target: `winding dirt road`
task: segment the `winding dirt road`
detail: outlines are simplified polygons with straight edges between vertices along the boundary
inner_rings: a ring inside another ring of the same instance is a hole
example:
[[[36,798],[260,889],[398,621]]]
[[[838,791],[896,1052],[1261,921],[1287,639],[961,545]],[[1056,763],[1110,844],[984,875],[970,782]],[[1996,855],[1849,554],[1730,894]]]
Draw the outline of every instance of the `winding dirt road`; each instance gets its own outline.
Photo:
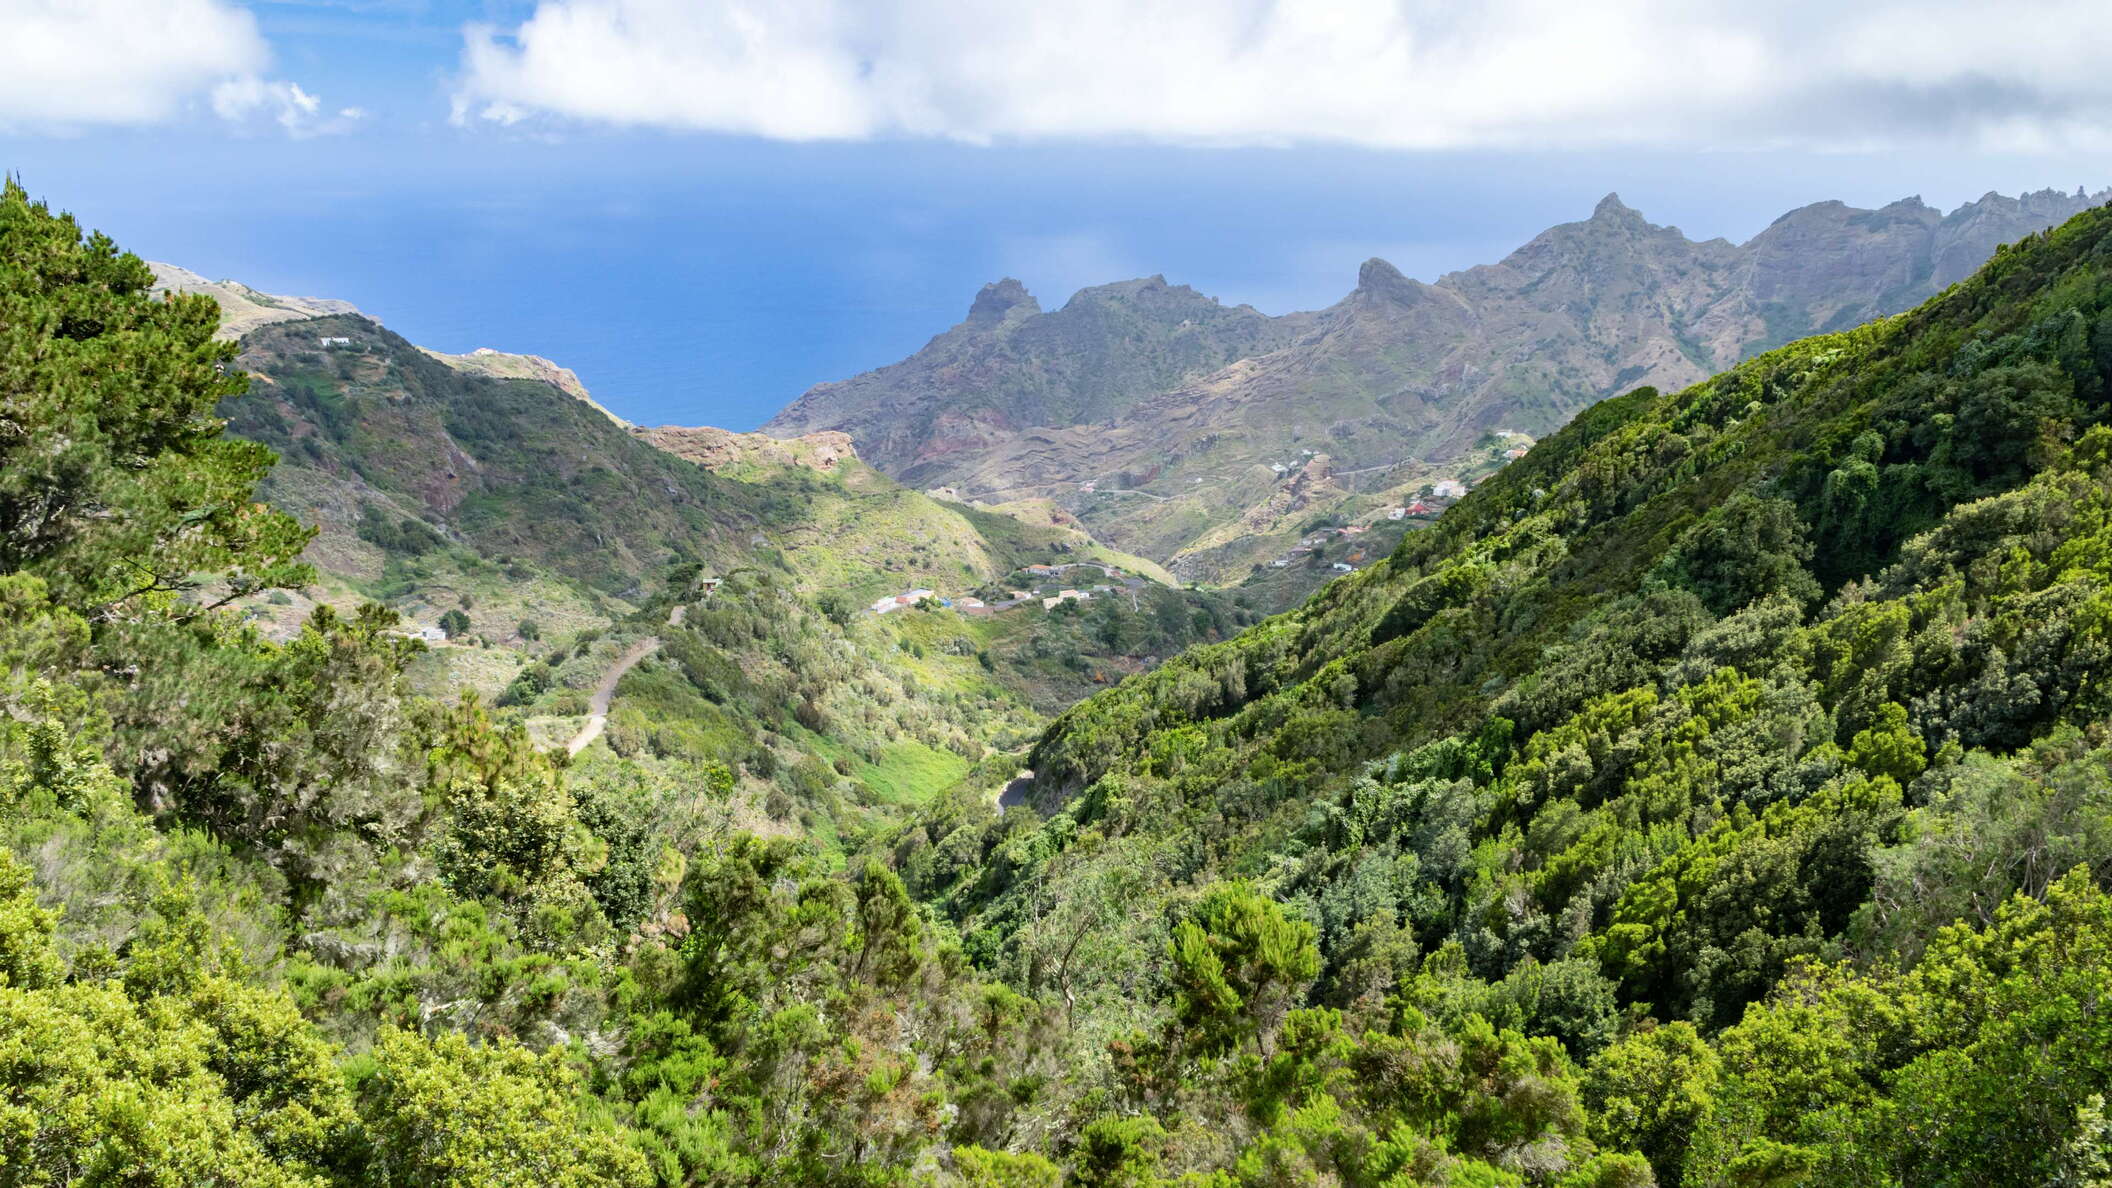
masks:
[[[661,646],[659,637],[649,637],[635,643],[623,653],[605,674],[590,697],[589,716],[585,724],[567,745],[567,755],[576,755],[601,735],[606,726],[608,713],[613,694],[622,677],[637,664]],[[674,607],[669,616],[669,625],[680,626],[685,621],[687,604]]]

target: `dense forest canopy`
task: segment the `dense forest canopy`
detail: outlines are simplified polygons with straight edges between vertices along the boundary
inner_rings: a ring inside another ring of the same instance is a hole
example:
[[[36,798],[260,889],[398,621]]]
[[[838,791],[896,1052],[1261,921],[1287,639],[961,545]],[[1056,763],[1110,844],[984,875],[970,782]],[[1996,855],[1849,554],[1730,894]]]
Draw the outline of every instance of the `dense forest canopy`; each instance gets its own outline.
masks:
[[[668,653],[640,674],[614,747],[538,748],[519,717],[566,657],[525,668],[499,705],[416,696],[404,674],[420,648],[384,609],[319,610],[285,643],[216,605],[305,580],[306,528],[257,501],[271,451],[227,436],[215,409],[247,399],[205,298],[152,299],[144,265],[8,184],[0,220],[0,1160],[9,1182],[317,1184],[1668,1185],[2105,1183],[2112,1178],[2112,805],[2112,211],[2095,211],[1999,254],[1978,276],[1903,317],[1787,346],[1676,395],[1642,390],[1593,407],[1375,566],[1224,642],[1199,646],[1068,711],[1032,748],[1030,805],[993,803],[1012,766],[979,765],[944,799],[825,836],[826,812],[761,832],[734,827],[718,734],[769,728],[879,771],[884,723],[824,694],[827,666],[870,663],[851,631],[764,581],[732,580],[683,623],[693,567],[638,604]],[[970,710],[902,724],[948,747],[1001,717]],[[728,659],[763,641],[777,666],[758,675]]]

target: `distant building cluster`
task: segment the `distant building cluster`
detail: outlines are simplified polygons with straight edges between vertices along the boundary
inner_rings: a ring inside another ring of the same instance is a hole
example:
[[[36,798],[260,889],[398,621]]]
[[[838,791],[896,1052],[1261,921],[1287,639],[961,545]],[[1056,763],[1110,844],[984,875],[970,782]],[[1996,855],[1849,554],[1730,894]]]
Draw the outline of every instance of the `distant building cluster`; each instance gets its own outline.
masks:
[[[1094,585],[1088,590],[1066,588],[1047,596],[1025,589],[1010,589],[1003,600],[993,602],[969,595],[950,598],[940,596],[934,590],[921,588],[877,599],[868,608],[874,615],[883,615],[918,605],[928,600],[940,607],[971,615],[988,615],[1038,601],[1045,609],[1052,609],[1066,601],[1088,601],[1096,594],[1113,594],[1121,588],[1143,586],[1143,580],[1130,575],[1118,566],[1100,562],[1072,562],[1058,565],[1036,564],[1022,567],[1021,572],[1036,578],[1056,578],[1070,570],[1082,568],[1096,570],[1108,580],[1107,584]]]
[[[1435,516],[1443,510],[1444,504],[1418,499],[1404,504],[1387,507],[1371,514],[1372,522],[1314,529],[1281,555],[1269,561],[1267,566],[1277,569],[1287,568],[1299,558],[1311,556],[1332,539],[1352,539],[1368,532],[1381,514],[1388,521],[1398,522],[1413,517]],[[1457,479],[1444,479],[1432,484],[1432,499],[1450,501],[1463,496],[1468,488]],[[1367,551],[1360,548],[1350,553],[1345,559],[1330,564],[1337,572],[1352,572],[1368,557]]]
[[[349,337],[341,336],[322,336],[319,340],[320,346],[325,349],[350,346],[352,341]]]

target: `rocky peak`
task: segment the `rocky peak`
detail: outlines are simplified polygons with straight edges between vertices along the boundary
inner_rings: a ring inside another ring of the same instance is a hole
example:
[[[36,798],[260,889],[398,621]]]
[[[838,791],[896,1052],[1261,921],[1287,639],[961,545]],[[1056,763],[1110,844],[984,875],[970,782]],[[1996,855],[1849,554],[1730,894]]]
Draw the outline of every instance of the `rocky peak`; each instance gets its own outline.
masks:
[[[1357,287],[1359,294],[1406,305],[1420,300],[1423,286],[1419,282],[1407,277],[1387,261],[1373,256],[1360,267]]]
[[[1610,192],[1596,204],[1590,220],[1593,224],[1638,225],[1645,221],[1641,213],[1623,203],[1617,193]]]
[[[972,304],[967,321],[975,325],[995,325],[1007,319],[1015,309],[1024,309],[1027,314],[1039,313],[1040,309],[1037,301],[1017,279],[1006,277],[983,287]]]
[[[1790,228],[1812,226],[1840,222],[1853,212],[1842,200],[1832,199],[1812,203],[1793,209],[1776,218],[1762,234],[1763,237],[1779,228]]]
[[[1139,302],[1155,307],[1216,306],[1217,302],[1189,286],[1169,284],[1163,274],[1085,287],[1078,290],[1064,308],[1110,304],[1118,302]]]

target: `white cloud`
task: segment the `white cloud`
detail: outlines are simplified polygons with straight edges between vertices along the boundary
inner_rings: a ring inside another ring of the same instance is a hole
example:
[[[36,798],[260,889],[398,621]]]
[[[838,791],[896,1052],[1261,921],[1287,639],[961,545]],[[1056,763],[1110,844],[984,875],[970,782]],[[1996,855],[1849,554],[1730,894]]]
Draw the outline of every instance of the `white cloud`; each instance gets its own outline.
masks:
[[[994,3],[989,0],[541,0],[519,26],[468,28],[454,108],[458,122],[552,119],[735,133],[794,140],[926,136],[973,140],[1108,136],[1197,143],[1333,142],[1407,148],[1603,144],[1843,146],[1939,137],[1991,144],[2103,142],[2112,123],[2112,7],[2099,0],[2014,0],[1997,11],[1976,0],[1751,3],[1747,0],[1485,0],[1067,0],[1063,3]]]
[[[272,54],[252,15],[230,0],[0,0],[0,128],[15,130],[71,129],[84,126],[155,124],[178,118],[202,104],[224,120],[247,122],[261,118],[300,135],[328,129],[349,121],[320,115],[319,101],[292,83],[264,78]]]
[[[209,97],[214,114],[234,125],[252,126],[266,122],[297,138],[345,132],[366,116],[360,108],[348,107],[329,114],[323,111],[320,99],[294,83],[247,76],[216,84]]]

